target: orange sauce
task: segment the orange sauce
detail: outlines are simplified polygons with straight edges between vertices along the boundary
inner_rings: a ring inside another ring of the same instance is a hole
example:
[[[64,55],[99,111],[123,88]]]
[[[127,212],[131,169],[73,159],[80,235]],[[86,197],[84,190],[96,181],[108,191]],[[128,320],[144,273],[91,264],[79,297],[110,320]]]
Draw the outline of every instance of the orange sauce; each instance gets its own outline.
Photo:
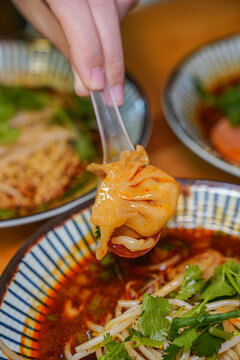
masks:
[[[103,265],[92,258],[85,263],[78,274],[73,276],[64,283],[56,294],[49,307],[44,319],[41,324],[39,331],[34,336],[38,339],[37,351],[39,360],[54,360],[65,359],[64,350],[64,345],[70,341],[72,349],[81,343],[87,341],[90,335],[87,324],[89,320],[97,324],[104,325],[106,320],[110,315],[114,316],[115,307],[119,298],[130,299],[134,299],[137,295],[142,296],[140,289],[146,284],[153,279],[153,273],[149,266],[158,264],[171,258],[177,254],[181,254],[181,262],[191,257],[210,249],[214,249],[229,257],[240,257],[240,239],[227,235],[205,230],[193,230],[179,229],[177,230],[164,230],[164,233],[155,248],[143,257],[134,259],[123,259],[111,254],[110,263]],[[161,285],[169,281],[169,275],[174,266],[174,264],[170,269],[155,271],[155,274],[162,276],[162,280]],[[66,305],[69,303],[79,313],[71,319],[65,316]],[[135,290],[131,292],[126,284],[131,281],[133,282],[131,287]],[[85,359],[95,359],[95,356],[89,357]]]

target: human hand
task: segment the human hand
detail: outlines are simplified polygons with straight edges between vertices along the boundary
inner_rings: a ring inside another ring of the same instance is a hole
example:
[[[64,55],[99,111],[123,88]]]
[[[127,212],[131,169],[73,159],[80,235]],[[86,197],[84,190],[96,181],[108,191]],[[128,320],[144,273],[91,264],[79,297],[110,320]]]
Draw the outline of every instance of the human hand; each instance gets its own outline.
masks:
[[[105,71],[109,81],[113,94],[118,105],[123,104],[124,74],[124,63],[119,22],[126,14],[137,2],[136,0],[46,0],[47,5],[40,0],[12,0],[20,10],[36,27],[41,32],[63,52],[70,62],[73,68],[75,89],[79,96],[85,96],[89,95],[89,90],[100,90],[104,88],[105,82]]]

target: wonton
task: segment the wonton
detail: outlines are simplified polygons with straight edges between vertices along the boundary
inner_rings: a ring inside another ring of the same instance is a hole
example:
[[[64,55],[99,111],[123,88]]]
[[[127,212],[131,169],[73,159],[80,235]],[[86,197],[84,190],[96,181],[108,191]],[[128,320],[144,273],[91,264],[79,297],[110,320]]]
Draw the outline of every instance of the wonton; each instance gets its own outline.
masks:
[[[108,244],[110,240],[114,244],[122,245],[131,251],[142,251],[152,247],[155,243],[155,236],[159,234],[163,226],[172,216],[176,210],[179,193],[179,185],[173,178],[161,170],[153,166],[149,165],[149,159],[147,154],[143,147],[138,145],[135,151],[123,151],[119,161],[113,163],[101,164],[90,164],[87,169],[102,178],[102,182],[97,194],[91,217],[92,224],[99,226],[101,235],[96,254],[97,259],[101,259],[106,255],[108,248]]]

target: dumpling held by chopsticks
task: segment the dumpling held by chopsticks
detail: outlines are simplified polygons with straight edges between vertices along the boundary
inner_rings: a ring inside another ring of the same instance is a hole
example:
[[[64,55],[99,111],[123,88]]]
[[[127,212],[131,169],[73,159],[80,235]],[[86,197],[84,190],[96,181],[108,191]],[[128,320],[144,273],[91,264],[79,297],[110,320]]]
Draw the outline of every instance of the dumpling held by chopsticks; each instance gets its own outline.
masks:
[[[109,240],[115,244],[122,245],[131,251],[141,251],[152,247],[155,241],[154,236],[159,233],[164,225],[172,216],[176,210],[179,193],[179,185],[173,178],[161,170],[153,166],[149,165],[149,159],[147,154],[142,146],[138,145],[135,151],[123,151],[119,161],[113,163],[101,164],[90,164],[87,169],[102,178],[102,182],[97,194],[91,217],[92,224],[99,226],[101,235],[96,254],[97,259],[102,259],[107,252]]]

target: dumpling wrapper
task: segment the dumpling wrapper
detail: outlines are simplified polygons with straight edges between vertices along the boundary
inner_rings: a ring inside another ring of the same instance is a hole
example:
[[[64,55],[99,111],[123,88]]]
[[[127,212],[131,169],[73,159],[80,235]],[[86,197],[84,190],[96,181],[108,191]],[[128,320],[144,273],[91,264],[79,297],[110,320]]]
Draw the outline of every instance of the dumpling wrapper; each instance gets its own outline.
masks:
[[[177,182],[170,176],[161,170],[153,166],[149,165],[149,159],[147,154],[142,146],[138,145],[135,151],[123,151],[119,161],[113,163],[99,164],[92,163],[86,169],[98,175],[102,180],[101,184],[96,197],[91,216],[91,222],[100,228],[101,235],[96,254],[97,259],[102,259],[107,253],[109,241],[113,235],[116,243],[118,238],[122,240],[121,233],[125,236],[127,228],[133,238],[141,240],[145,239],[150,245],[149,238],[159,233],[164,225],[172,216],[176,210],[180,190]]]

